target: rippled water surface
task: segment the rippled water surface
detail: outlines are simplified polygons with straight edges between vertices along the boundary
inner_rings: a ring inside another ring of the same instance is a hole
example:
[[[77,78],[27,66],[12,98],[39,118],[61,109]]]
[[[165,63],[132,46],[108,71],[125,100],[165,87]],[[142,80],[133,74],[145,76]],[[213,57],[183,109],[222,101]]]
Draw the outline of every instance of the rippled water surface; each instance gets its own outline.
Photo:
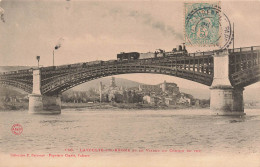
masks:
[[[130,110],[115,111],[111,110],[90,110],[92,111],[82,110],[78,111],[74,110],[63,110],[61,115],[29,115],[26,111],[12,112],[1,112],[0,115],[1,120],[0,125],[0,148],[2,153],[13,153],[36,152],[44,153],[55,152],[63,152],[68,148],[78,149],[93,148],[104,148],[113,149],[117,148],[144,149],[194,149],[206,152],[260,153],[260,110],[250,110],[244,111],[248,114],[243,118],[216,116],[211,116],[209,110],[165,110],[161,111],[147,110],[138,111]],[[23,126],[23,131],[21,135],[16,135],[12,134],[11,129],[12,125],[17,123]]]

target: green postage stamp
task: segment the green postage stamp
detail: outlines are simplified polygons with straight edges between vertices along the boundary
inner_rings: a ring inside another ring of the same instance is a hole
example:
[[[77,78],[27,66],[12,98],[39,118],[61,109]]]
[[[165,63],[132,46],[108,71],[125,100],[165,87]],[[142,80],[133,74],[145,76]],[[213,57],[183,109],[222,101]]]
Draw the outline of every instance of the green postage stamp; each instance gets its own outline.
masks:
[[[186,45],[193,46],[219,46],[221,42],[220,40],[221,38],[221,14],[220,16],[221,11],[220,2],[205,2],[201,3],[189,2],[185,2],[184,5],[185,22],[184,26],[185,40]]]

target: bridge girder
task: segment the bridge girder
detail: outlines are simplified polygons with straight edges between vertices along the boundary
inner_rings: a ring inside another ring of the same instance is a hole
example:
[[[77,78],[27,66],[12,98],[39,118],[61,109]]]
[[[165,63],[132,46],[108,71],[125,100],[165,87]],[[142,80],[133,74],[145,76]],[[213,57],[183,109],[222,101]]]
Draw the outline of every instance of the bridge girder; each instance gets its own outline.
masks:
[[[32,84],[26,84],[22,82],[19,82],[10,80],[6,80],[4,81],[0,81],[0,85],[8,87],[10,86],[13,87],[20,89],[28,93],[32,93]]]
[[[54,66],[41,68],[41,90],[42,94],[57,94],[67,90],[73,87],[88,81],[106,76],[123,74],[138,73],[149,73],[169,75],[189,80],[210,86],[213,79],[214,72],[213,51],[208,54],[198,54],[200,53],[192,54],[188,54],[191,56],[183,56],[179,57],[175,56],[169,57],[162,57],[150,59],[145,59],[125,61],[99,61],[99,63],[94,64],[90,62],[59,66],[55,67]],[[229,50],[229,78],[233,87],[245,87],[256,82],[260,81],[260,47],[250,47],[246,48],[240,48],[232,50]],[[0,74],[0,84],[13,86],[30,93],[32,92],[33,80],[32,69],[22,70],[9,72]]]
[[[135,73],[149,73],[169,75],[186,79],[206,85],[210,86],[212,82],[213,78],[213,58],[208,56],[204,56],[200,57],[190,57],[174,58],[176,57],[169,58],[148,60],[139,60],[120,62],[106,63],[108,64],[101,63],[96,65],[86,66],[83,68],[81,65],[71,70],[65,69],[61,69],[60,72],[56,71],[55,74],[51,74],[51,79],[47,77],[44,77],[45,73],[42,73],[43,80],[42,81],[42,93],[50,95],[60,93],[65,91],[73,87],[88,81],[99,78],[112,75],[126,74]]]
[[[253,84],[259,81],[260,81],[260,48],[256,50],[254,50],[252,46],[248,48],[242,48],[233,52],[232,53],[233,49],[229,54],[229,78],[233,87],[245,87],[249,85]]]

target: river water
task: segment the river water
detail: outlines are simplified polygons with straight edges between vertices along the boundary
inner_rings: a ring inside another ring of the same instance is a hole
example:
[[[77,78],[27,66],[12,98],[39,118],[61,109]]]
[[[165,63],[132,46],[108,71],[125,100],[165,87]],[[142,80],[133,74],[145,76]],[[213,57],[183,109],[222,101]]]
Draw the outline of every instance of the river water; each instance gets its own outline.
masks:
[[[156,150],[166,150],[170,151],[177,150],[190,150],[204,154],[217,154],[221,153],[244,154],[260,154],[260,109],[254,109],[245,110],[246,116],[241,118],[235,117],[213,116],[210,111],[206,109],[202,110],[140,110],[136,111],[132,110],[87,110],[83,109],[77,110],[62,110],[62,115],[29,115],[27,111],[7,112],[0,112],[0,130],[1,134],[0,143],[1,154],[20,154],[27,153],[50,154],[67,153],[70,148],[75,153],[87,153],[83,151],[89,149],[109,149],[113,150],[117,149]],[[11,132],[12,125],[18,123],[23,127],[23,131],[20,135],[16,135]],[[111,152],[86,152],[92,155],[121,154],[112,150]],[[162,152],[157,154],[163,154]]]
[[[246,110],[246,116],[241,118],[217,116],[212,116],[209,110],[178,110],[174,111],[166,110],[161,111],[157,110],[143,110],[139,111],[127,110],[117,111],[109,110],[94,110],[86,111],[82,110],[63,110],[61,115],[29,115],[26,111],[16,112],[1,112],[0,115],[1,120],[0,125],[1,136],[0,141],[0,146],[1,152],[7,153],[16,152],[63,152],[65,149],[72,148],[76,150],[88,148],[99,148],[114,149],[118,148],[143,149],[181,149],[200,150],[204,152],[238,152],[251,153],[260,152],[260,110]],[[23,126],[23,131],[21,135],[14,135],[11,131],[12,125],[17,123]]]

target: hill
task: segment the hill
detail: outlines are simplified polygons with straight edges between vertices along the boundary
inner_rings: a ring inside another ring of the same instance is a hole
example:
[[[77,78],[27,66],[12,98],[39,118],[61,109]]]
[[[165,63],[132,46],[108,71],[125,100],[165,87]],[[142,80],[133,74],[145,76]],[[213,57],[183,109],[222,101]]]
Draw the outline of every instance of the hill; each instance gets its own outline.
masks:
[[[244,101],[246,102],[255,101],[259,101],[260,103],[260,95],[259,97],[260,88],[258,87],[246,87],[243,93],[244,97]],[[195,98],[202,99],[209,99],[210,97],[210,89],[194,89],[180,88],[180,91],[185,93],[193,95]]]
[[[191,88],[190,89],[186,88],[180,88],[180,92],[181,92],[193,95],[194,98],[201,99],[209,99],[210,97],[210,91],[209,89],[205,89]]]
[[[36,66],[0,66],[0,72],[13,71],[21,70],[33,68],[36,68]]]
[[[111,79],[111,77],[106,77],[102,78],[94,80],[88,82],[77,86],[73,88],[72,89],[76,91],[86,91],[90,88],[98,89],[99,87],[100,82],[102,82],[103,85],[110,85]],[[117,86],[119,87],[123,86],[121,87],[127,88],[138,87],[140,85],[144,85],[141,83],[137,82],[121,78],[116,78],[115,76],[115,81]]]

